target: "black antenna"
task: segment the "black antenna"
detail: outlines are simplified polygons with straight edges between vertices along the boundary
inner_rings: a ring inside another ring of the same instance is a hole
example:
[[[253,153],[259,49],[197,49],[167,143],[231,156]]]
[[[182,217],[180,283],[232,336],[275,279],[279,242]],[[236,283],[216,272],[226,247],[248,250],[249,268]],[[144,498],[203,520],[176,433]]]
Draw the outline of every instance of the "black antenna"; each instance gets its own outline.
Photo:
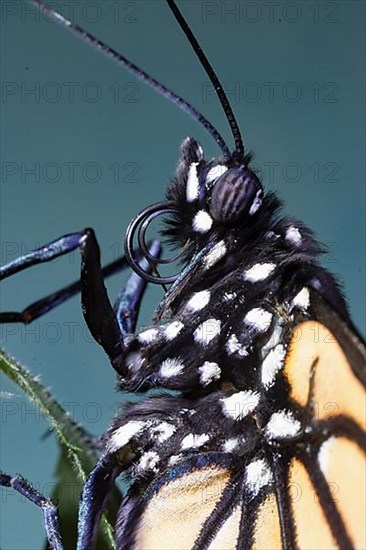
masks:
[[[235,144],[235,149],[239,156],[244,156],[244,146],[240,130],[226,94],[215,72],[201,47],[179,9],[174,0],[166,0],[178,23],[185,34],[196,55],[204,68],[214,87],[216,93],[220,101],[229,124],[232,132]]]
[[[227,161],[231,156],[230,151],[227,146],[221,135],[211,123],[194,107],[177,94],[144,71],[115,50],[98,39],[78,25],[61,14],[41,0],[29,0],[34,4],[56,20],[57,22],[66,27],[83,40],[102,52],[130,71],[136,76],[187,113],[196,121],[204,127],[215,141],[221,150]]]

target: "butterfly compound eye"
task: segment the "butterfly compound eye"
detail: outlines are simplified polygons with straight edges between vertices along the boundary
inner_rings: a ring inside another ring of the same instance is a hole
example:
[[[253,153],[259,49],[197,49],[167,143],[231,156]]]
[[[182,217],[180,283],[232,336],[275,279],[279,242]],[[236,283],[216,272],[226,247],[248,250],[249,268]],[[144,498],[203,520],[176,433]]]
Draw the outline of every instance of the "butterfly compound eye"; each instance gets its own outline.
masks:
[[[214,186],[211,197],[210,212],[215,221],[225,224],[231,224],[236,222],[248,213],[253,214],[259,208],[261,201],[262,191],[260,182],[253,172],[243,166],[228,169],[223,175],[219,177]]]

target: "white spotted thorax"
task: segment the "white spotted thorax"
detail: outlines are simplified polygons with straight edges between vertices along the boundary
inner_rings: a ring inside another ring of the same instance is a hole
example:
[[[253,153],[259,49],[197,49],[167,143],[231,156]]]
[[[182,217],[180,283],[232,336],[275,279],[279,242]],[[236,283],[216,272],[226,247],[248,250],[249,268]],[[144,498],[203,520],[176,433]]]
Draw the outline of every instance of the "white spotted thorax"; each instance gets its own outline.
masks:
[[[310,342],[305,352],[296,339],[296,328],[303,329],[306,343],[312,320],[326,325],[331,313],[342,312],[339,334],[347,328],[347,313],[331,275],[318,264],[319,249],[311,233],[299,220],[284,218],[279,199],[270,190],[265,191],[247,153],[234,113],[216,75],[194,38],[174,0],[169,0],[168,5],[213,84],[231,129],[234,145],[232,152],[213,125],[184,99],[58,13],[53,18],[139,77],[189,114],[207,130],[221,150],[221,158],[205,159],[201,146],[191,137],[183,141],[176,174],[168,186],[165,201],[147,207],[131,221],[126,232],[124,260],[134,271],[112,306],[103,287],[103,277],[113,272],[110,266],[100,267],[97,241],[93,252],[93,230],[65,236],[48,246],[81,246],[82,260],[81,282],[83,311],[90,331],[105,350],[117,375],[118,390],[129,394],[103,439],[104,449],[83,490],[78,523],[78,547],[91,548],[108,495],[118,475],[126,476],[129,486],[118,513],[114,532],[116,547],[183,547],[191,548],[256,547],[261,539],[263,525],[281,539],[281,548],[314,547],[301,544],[304,501],[297,507],[292,492],[298,464],[302,465],[330,530],[330,536],[339,548],[351,548],[347,524],[342,535],[343,509],[332,502],[325,489],[333,474],[339,434],[356,431],[357,421],[341,417],[339,424],[331,419],[315,418],[314,408],[327,366],[317,354],[320,347]],[[149,326],[135,328],[146,284],[160,283],[164,295]],[[57,525],[53,504],[35,497],[29,484],[26,489],[43,512],[48,534]],[[163,214],[164,224],[160,239],[144,240],[150,223]],[[180,263],[175,276],[160,275],[158,263]],[[166,243],[179,250],[171,262],[162,258]],[[310,518],[311,499],[305,497],[306,521]],[[51,11],[41,0],[35,1],[46,15]],[[12,486],[6,475],[1,474],[2,485]],[[41,261],[48,260],[46,247]],[[183,524],[188,517],[186,533]]]
[[[203,346],[208,346],[212,340],[216,338],[220,333],[221,321],[215,318],[211,318],[206,320],[198,326],[194,333],[193,332],[194,339],[197,343]]]
[[[286,364],[290,333],[297,317],[307,318],[313,305],[312,284],[302,275],[311,255],[304,247],[313,248],[311,238],[302,225],[284,220],[276,221],[277,202],[264,195],[262,188],[247,167],[223,162],[204,162],[202,150],[192,140],[185,143],[177,178],[168,192],[168,200],[176,203],[174,223],[165,231],[174,242],[189,243],[193,248],[186,247],[188,262],[175,283],[168,289],[155,317],[156,323],[140,332],[129,344],[126,362],[131,375],[131,388],[152,387],[177,390],[180,394],[163,415],[153,398],[150,413],[158,417],[148,426],[142,421],[132,421],[112,431],[108,447],[114,451],[124,445],[135,445],[136,439],[141,438],[147,446],[136,464],[138,475],[145,476],[171,468],[195,457],[204,457],[212,451],[243,461],[243,485],[250,499],[255,499],[274,485],[274,476],[268,456],[255,447],[257,438],[267,450],[281,453],[281,446],[312,432],[311,425],[304,425],[289,396],[282,393],[287,386]],[[329,438],[320,446],[317,458],[321,469],[326,470],[333,439]],[[269,221],[262,225],[262,209]],[[160,319],[169,319],[166,323],[160,323]],[[129,389],[123,380],[122,387]]]
[[[223,445],[223,450],[226,452],[230,452],[228,453],[235,451],[239,444],[239,442],[238,438],[231,438],[227,440],[226,440],[224,444]]]
[[[221,370],[217,363],[213,362],[205,361],[202,366],[199,367],[198,370],[200,374],[200,381],[203,386],[207,385],[211,382],[220,378]]]
[[[164,337],[168,340],[174,340],[179,334],[184,327],[183,323],[179,321],[172,321],[172,322],[164,326],[163,331]]]
[[[244,271],[244,278],[248,281],[255,283],[256,282],[265,280],[271,273],[275,270],[276,266],[274,263],[257,263],[248,269]]]
[[[137,337],[138,345],[127,355],[129,368],[139,378],[139,367],[144,361],[144,368],[153,371],[156,383],[172,389],[180,388],[194,380],[203,391],[220,385],[226,376],[235,385],[241,380],[235,391],[219,399],[221,413],[225,418],[240,422],[256,413],[262,394],[270,391],[282,377],[287,348],[284,342],[284,321],[279,313],[274,294],[276,279],[282,275],[281,250],[288,255],[288,246],[297,251],[304,241],[303,230],[293,224],[259,228],[263,235],[254,254],[239,232],[255,220],[255,213],[265,206],[263,191],[251,172],[243,166],[230,166],[224,163],[205,163],[202,150],[195,141],[187,139],[184,143],[184,155],[191,160],[180,165],[178,180],[173,185],[169,200],[180,200],[180,209],[185,210],[184,225],[191,215],[191,227],[185,226],[187,232],[194,230],[191,238],[203,239],[200,243],[200,250],[192,261],[194,268],[183,277],[184,291],[180,293],[173,292],[175,285],[167,293],[169,305],[181,298],[169,323],[150,327],[140,332]],[[291,437],[300,429],[290,411],[283,411],[279,405],[264,428],[268,440]],[[290,319],[296,311],[307,312],[310,305],[310,291],[305,285],[297,289],[283,306]],[[258,372],[257,381],[253,384],[248,375],[254,361]],[[236,251],[241,245],[244,252],[237,255]],[[231,378],[231,371],[235,372],[235,378]]]
[[[245,356],[249,354],[249,352],[248,348],[240,343],[237,336],[235,334],[231,334],[228,338],[226,344],[226,350],[228,354],[228,355],[232,355],[237,354],[240,356]]]
[[[187,303],[186,308],[190,311],[199,311],[206,307],[209,303],[210,299],[210,291],[208,290],[204,290],[199,292],[194,293]]]
[[[174,358],[170,358],[166,359],[161,363],[160,370],[160,374],[162,378],[168,378],[176,376],[182,373],[184,369],[184,364],[178,356]]]
[[[133,437],[141,431],[147,426],[146,422],[142,421],[131,421],[114,431],[112,437],[109,439],[108,444],[109,450],[112,452],[124,447]]]
[[[157,466],[160,460],[159,454],[157,452],[153,451],[148,451],[142,455],[137,465],[137,470],[141,473],[146,470],[151,470],[158,471]]]

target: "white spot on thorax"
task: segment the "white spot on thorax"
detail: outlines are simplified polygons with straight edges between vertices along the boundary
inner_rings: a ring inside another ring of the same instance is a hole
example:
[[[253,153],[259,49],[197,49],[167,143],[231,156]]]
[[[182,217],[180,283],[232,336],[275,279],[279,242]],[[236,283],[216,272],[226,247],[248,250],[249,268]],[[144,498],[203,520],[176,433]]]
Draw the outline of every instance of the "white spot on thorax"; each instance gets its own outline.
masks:
[[[208,231],[212,226],[213,222],[213,220],[209,214],[205,211],[201,210],[196,213],[196,214],[193,219],[193,223],[192,224],[193,230],[200,233],[204,233]]]
[[[187,309],[193,312],[198,311],[206,307],[210,300],[210,291],[206,290],[205,290],[194,293],[187,303],[186,306]]]
[[[131,439],[134,436],[138,433],[145,427],[149,426],[151,424],[146,422],[140,421],[131,421],[126,424],[118,428],[112,435],[108,441],[107,446],[108,452],[114,452],[126,445]]]
[[[291,302],[291,309],[295,307],[305,310],[309,307],[310,303],[310,296],[309,289],[305,287],[303,287],[299,292],[293,299]]]
[[[294,418],[293,414],[289,411],[282,410],[273,414],[272,415],[266,427],[266,433],[269,438],[283,438],[295,436],[299,432],[301,428],[300,422]]]
[[[198,198],[199,194],[199,183],[197,171],[198,162],[193,162],[190,166],[188,172],[186,191],[186,197],[188,202],[192,202]]]
[[[271,263],[259,263],[254,265],[249,269],[244,272],[244,278],[251,282],[255,282],[263,280],[267,278],[272,272],[275,268],[277,264]]]
[[[213,381],[219,379],[221,374],[221,370],[217,363],[213,362],[205,361],[202,366],[199,367],[198,370],[200,374],[200,381],[203,386],[207,385]]]
[[[173,425],[166,422],[162,422],[153,428],[152,427],[152,432],[154,433],[157,438],[157,440],[161,443],[163,442],[169,438],[175,433],[176,429],[177,428]]]
[[[138,339],[141,343],[146,344],[150,343],[157,338],[158,334],[158,330],[155,328],[151,328],[142,332],[138,335]]]
[[[209,170],[206,177],[206,183],[210,183],[215,180],[222,176],[228,169],[225,165],[216,165]]]
[[[208,269],[210,268],[222,259],[225,255],[227,250],[224,241],[219,241],[219,242],[215,244],[211,250],[206,255],[203,260],[203,265],[204,269]]]
[[[226,344],[226,350],[228,354],[233,354],[237,353],[238,355],[243,357],[248,355],[248,353],[247,348],[240,343],[236,335],[232,334],[229,338]]]
[[[137,465],[138,469],[145,470],[149,469],[156,470],[156,466],[158,463],[160,459],[159,455],[156,452],[152,451],[148,451],[142,455]]]
[[[210,318],[200,324],[194,332],[193,335],[196,342],[203,345],[208,345],[215,337],[219,335],[221,326],[221,321],[213,318]]]
[[[261,308],[254,308],[248,312],[244,318],[245,325],[248,325],[255,330],[259,331],[264,332],[270,327],[273,315],[269,312]]]
[[[196,448],[200,447],[206,443],[209,439],[209,436],[206,434],[189,434],[182,440],[181,445],[181,449],[183,450],[191,448]]]
[[[290,226],[286,231],[285,235],[285,239],[292,243],[296,245],[300,244],[302,239],[299,229],[293,226]]]
[[[271,483],[273,477],[270,469],[266,461],[262,459],[260,459],[249,464],[246,469],[246,475],[247,473],[246,481],[247,485],[253,496],[256,496],[259,492],[261,488]]]
[[[169,358],[165,360],[161,363],[160,370],[160,376],[167,378],[173,377],[178,375],[182,372],[184,368],[184,364],[178,356],[174,358]]]
[[[223,450],[226,452],[231,452],[236,448],[237,448],[239,442],[238,438],[229,438],[223,445]]]
[[[326,475],[328,468],[331,449],[335,443],[336,441],[336,437],[332,436],[333,437],[328,438],[321,446],[319,450],[318,457],[318,461],[321,469],[324,474]]]
[[[249,390],[247,391],[243,391],[237,392],[233,394],[229,397],[221,399],[223,411],[224,415],[231,418],[235,420],[242,420],[246,416],[252,412],[257,406],[259,402],[259,394],[255,392]]]
[[[223,300],[227,302],[233,300],[235,297],[236,299],[237,293],[235,292],[225,292],[223,296]]]
[[[281,369],[283,364],[283,360],[285,356],[285,349],[282,344],[278,344],[275,348],[270,351],[263,361],[262,366],[261,372],[261,376],[262,384],[267,388],[271,387],[274,383],[276,375]]]
[[[184,327],[183,323],[179,321],[172,321],[172,322],[164,326],[164,335],[167,340],[173,340],[180,332]]]

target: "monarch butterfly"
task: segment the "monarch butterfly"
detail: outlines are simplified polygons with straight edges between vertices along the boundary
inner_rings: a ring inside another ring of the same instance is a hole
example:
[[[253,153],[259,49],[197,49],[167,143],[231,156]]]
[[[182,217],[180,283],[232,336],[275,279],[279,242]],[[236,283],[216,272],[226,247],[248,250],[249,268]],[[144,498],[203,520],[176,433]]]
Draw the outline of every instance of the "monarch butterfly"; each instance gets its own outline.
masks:
[[[210,485],[208,485],[208,489],[207,489],[210,496],[211,496],[211,501],[208,500],[208,504],[213,502],[212,499],[212,497],[215,497],[215,494],[212,494],[212,490],[210,493]],[[193,472],[194,470],[195,467],[197,472],[198,465],[192,464],[192,462],[190,462],[187,467],[189,468],[193,468]],[[223,477],[223,479],[220,478],[220,482],[222,487],[224,488],[225,487],[228,489],[225,482],[226,481]],[[232,464],[227,463],[225,464],[222,465],[226,468],[225,472],[228,469],[232,468]],[[321,310],[323,306],[324,308],[324,304],[320,304],[320,305],[316,303],[316,298],[314,298],[314,299],[317,307],[319,307]],[[291,539],[286,539],[288,545],[291,545]],[[212,481],[210,477],[210,474],[208,474],[207,478],[209,482]],[[258,460],[256,466],[257,468],[262,465],[261,464],[261,463],[258,464]],[[215,471],[213,469],[212,473],[213,477],[215,475]],[[184,295],[187,299],[190,297],[185,294]],[[340,539],[344,542],[348,542],[344,539]],[[255,400],[256,398],[253,394],[252,396],[254,399]],[[255,460],[252,464],[256,464]],[[216,492],[216,495],[220,494],[218,493],[220,492]],[[190,289],[191,292],[193,292],[193,289]],[[181,471],[184,471],[184,467],[182,465],[183,470]],[[201,294],[201,300],[203,299]],[[175,368],[177,368],[177,365],[175,365]],[[169,487],[173,487],[173,483],[172,485]],[[262,494],[260,492],[260,490],[258,494]],[[168,495],[166,495],[166,498],[168,498]],[[291,422],[290,420],[289,424],[291,424]],[[172,400],[171,403],[174,403]],[[295,423],[293,422],[292,422],[293,425]],[[232,346],[234,345],[232,342]],[[275,529],[274,527],[274,531],[275,533]],[[268,540],[267,538],[267,542],[268,544]],[[173,367],[174,369],[174,364]],[[333,522],[334,524],[334,519]]]

